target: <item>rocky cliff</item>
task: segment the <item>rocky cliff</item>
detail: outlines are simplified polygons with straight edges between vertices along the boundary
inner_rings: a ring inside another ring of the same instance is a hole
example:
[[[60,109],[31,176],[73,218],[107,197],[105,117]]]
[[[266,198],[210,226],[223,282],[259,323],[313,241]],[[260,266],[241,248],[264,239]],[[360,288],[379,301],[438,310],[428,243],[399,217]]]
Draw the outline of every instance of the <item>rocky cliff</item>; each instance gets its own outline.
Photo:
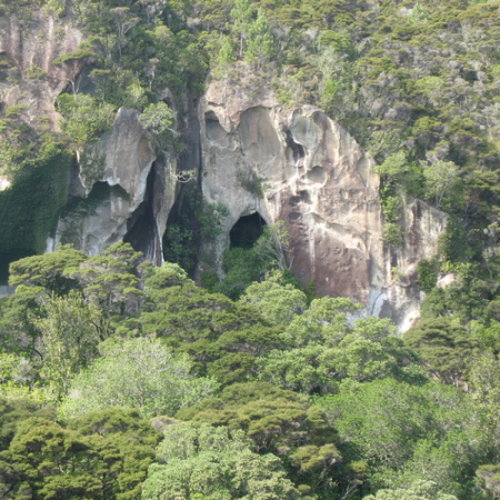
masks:
[[[417,263],[424,258],[429,258],[437,252],[437,238],[447,222],[444,214],[417,200],[406,203],[402,220],[404,235],[403,244],[395,248],[384,243],[379,190],[379,177],[373,172],[374,162],[347,132],[318,108],[307,106],[290,109],[282,108],[268,89],[257,90],[217,81],[210,84],[200,106],[201,136],[203,159],[202,182],[203,195],[210,203],[222,203],[228,210],[223,232],[212,251],[214,260],[220,264],[223,250],[228,247],[230,230],[241,217],[258,212],[267,224],[274,224],[281,220],[285,223],[291,242],[290,260],[292,269],[305,285],[313,279],[319,295],[347,296],[363,304],[367,313],[394,317],[405,329],[418,317],[419,291],[415,284]]]
[[[84,63],[74,58],[65,63],[56,64],[59,57],[77,50],[84,38],[83,34],[73,23],[63,22],[58,17],[43,10],[35,9],[28,18],[21,19],[14,15],[0,18],[0,71],[3,75],[0,79],[0,98],[5,107],[22,105],[26,107],[25,117],[30,124],[41,118],[48,119],[52,126],[56,128],[58,116],[54,104],[56,99],[65,88],[75,84]]]
[[[175,200],[176,177],[174,168],[166,153],[157,151],[140,122],[138,111],[121,108],[109,133],[88,148],[81,157],[78,174],[73,177],[70,191],[76,199],[68,207],[67,213],[60,220],[55,238],[49,241],[49,250],[54,249],[58,243],[71,243],[91,255],[96,255],[108,246],[123,239],[145,254],[148,259],[159,265],[162,261],[162,236],[165,231],[169,212]]]
[[[393,317],[405,329],[418,317],[420,293],[415,283],[418,260],[431,257],[437,252],[437,239],[447,220],[442,213],[417,200],[407,200],[401,217],[404,233],[403,245],[396,247],[384,243],[378,177],[373,170],[374,162],[347,132],[319,108],[309,105],[286,108],[281,106],[271,90],[260,83],[216,81],[211,82],[197,106],[189,106],[182,132],[189,147],[177,157],[158,150],[141,124],[138,111],[121,108],[109,133],[88,147],[74,167],[69,189],[70,196],[54,237],[49,239],[47,250],[53,250],[59,242],[70,242],[93,255],[123,238],[157,264],[162,261],[162,240],[178,189],[178,170],[189,170],[196,173],[205,201],[225,205],[228,214],[214,244],[202,244],[201,253],[210,257],[220,273],[223,251],[230,246],[230,231],[242,216],[258,213],[269,226],[283,220],[291,241],[290,261],[292,270],[305,286],[313,280],[319,295],[347,296],[363,304],[367,313]],[[74,88],[84,65],[77,59],[56,65],[58,56],[77,50],[84,36],[71,24],[60,23],[53,17],[40,11],[29,22],[29,30],[13,16],[0,20],[0,53],[7,76],[0,85],[0,96],[6,106],[26,105],[26,120],[31,123],[40,117],[47,117],[55,130],[59,120],[54,101],[65,88]]]

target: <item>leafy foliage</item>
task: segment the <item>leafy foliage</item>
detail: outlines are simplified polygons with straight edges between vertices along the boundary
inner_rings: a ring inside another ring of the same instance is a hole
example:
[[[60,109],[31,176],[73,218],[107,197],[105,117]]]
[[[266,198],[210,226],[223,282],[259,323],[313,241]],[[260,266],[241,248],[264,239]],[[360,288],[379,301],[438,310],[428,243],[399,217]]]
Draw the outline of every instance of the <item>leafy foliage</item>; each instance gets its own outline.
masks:
[[[0,463],[3,485],[15,496],[133,499],[141,492],[157,499],[169,494],[187,498],[196,494],[228,498],[258,497],[326,499],[367,495],[383,488],[377,495],[428,495],[415,481],[433,481],[432,491],[454,494],[460,499],[473,498],[495,485],[483,466],[495,463],[499,372],[496,360],[495,322],[471,322],[469,331],[454,319],[428,320],[406,334],[404,343],[389,320],[377,318],[351,319],[358,307],[345,298],[315,298],[308,307],[305,295],[290,284],[285,272],[276,273],[249,287],[239,303],[197,287],[177,264],[168,263],[155,269],[127,244],[117,244],[100,256],[88,257],[67,246],[49,255],[24,259],[12,265],[12,279],[19,284],[15,294],[0,301],[3,351],[0,355],[0,391],[10,399],[4,406]],[[138,415],[155,417],[151,424],[167,436],[158,451],[157,463],[152,466],[155,433]],[[54,410],[43,408],[42,398],[51,398],[64,422],[53,422]],[[428,374],[456,387],[428,383]],[[212,440],[220,438],[221,448],[216,450]],[[174,417],[192,421],[181,425]],[[481,363],[474,353],[482,352]]]
[[[48,317],[38,320],[37,325],[41,332],[41,353],[43,357],[43,366],[40,374],[50,385],[57,399],[61,399],[67,391],[70,378],[97,356],[97,346],[100,340],[99,331],[99,311],[85,306],[82,295],[73,291],[65,297],[51,297],[45,307]]]
[[[366,457],[372,467],[371,480],[375,486],[403,488],[414,480],[423,478],[434,481],[439,489],[466,498],[472,498],[475,493],[473,478],[475,461],[487,461],[491,453],[495,454],[495,444],[490,441],[490,425],[495,425],[488,416],[475,406],[475,402],[452,387],[433,384],[413,386],[390,379],[362,384],[345,384],[338,395],[325,397],[319,402],[335,421],[342,439],[353,443],[361,456]]]
[[[10,267],[9,282],[12,286],[26,285],[43,287],[53,292],[60,294],[66,293],[76,286],[76,281],[68,278],[65,272],[68,268],[76,267],[86,259],[86,254],[69,246],[62,246],[57,251],[37,256],[33,256],[22,259],[12,263]]]
[[[405,334],[405,342],[416,351],[426,369],[435,377],[442,382],[453,384],[458,384],[464,377],[467,367],[477,348],[467,335],[465,329],[451,320],[443,319],[437,319],[423,322]]]
[[[58,498],[64,499],[77,498],[124,500],[132,500],[140,495],[142,481],[152,460],[158,437],[149,425],[140,419],[137,411],[110,409],[103,412],[94,413],[69,422],[67,428],[55,423],[47,412],[46,417],[30,415],[17,411],[18,422],[16,432],[11,438],[7,449],[1,452],[0,466],[2,470],[1,484],[9,499],[30,497],[43,499]]]
[[[7,189],[0,192],[0,231],[2,235],[0,242],[0,273],[4,279],[7,274],[6,265],[10,262],[30,254],[44,252],[47,236],[54,231],[58,216],[66,201],[67,193],[67,183],[71,157],[66,151],[57,148],[45,157],[40,157],[30,165],[25,168],[20,165],[21,170],[16,174],[16,181]]]
[[[169,350],[158,341],[147,338],[129,339],[121,344],[109,341],[102,348],[102,356],[87,369],[75,377],[70,387],[68,396],[61,407],[61,413],[67,417],[79,415],[109,407],[138,408],[143,416],[151,416],[163,414],[174,415],[182,406],[187,406],[211,395],[218,386],[212,380],[204,378],[196,378],[190,375],[191,364],[186,357],[173,357]]]
[[[318,104],[337,120],[378,160],[386,245],[395,256],[402,241],[401,211],[409,196],[418,198],[450,214],[437,259],[418,264],[419,284],[427,295],[422,310],[423,321],[400,338],[389,321],[375,318],[354,319],[357,307],[345,298],[307,299],[288,277],[288,240],[282,226],[270,227],[253,248],[231,248],[224,257],[225,279],[209,281],[210,292],[196,287],[181,268],[169,263],[155,271],[128,245],[115,245],[100,256],[88,257],[69,247],[12,263],[10,278],[16,294],[0,300],[0,393],[8,399],[0,402],[0,494],[9,500],[34,499],[236,498],[387,499],[477,499],[498,497],[498,321],[498,138],[497,65],[498,11],[497,1],[389,2],[291,0],[99,1],[39,0],[37,8],[78,25],[87,39],[78,49],[51,62],[73,74],[77,64],[83,66],[57,101],[61,131],[51,132],[43,117],[31,117],[23,107],[2,107],[0,121],[0,173],[13,184],[0,193],[0,257],[2,278],[8,273],[4,263],[43,251],[66,199],[72,152],[86,162],[94,143],[106,133],[119,106],[135,108],[158,147],[177,157],[193,146],[185,129],[207,76],[224,79],[226,85],[243,85],[251,72],[253,83],[273,88],[284,106]],[[197,268],[199,244],[220,232],[225,209],[203,204],[195,183],[186,182],[179,197],[192,200],[174,207],[164,242],[165,256],[192,273]],[[23,74],[2,56],[0,70],[3,86],[21,77],[26,86],[48,77],[35,62]],[[0,13],[17,17],[21,29],[30,29],[34,2],[3,0]],[[165,424],[164,439],[153,462],[158,436],[140,415],[155,416]],[[259,178],[240,179],[257,198],[265,192]],[[445,274],[452,284],[442,289],[435,286]],[[70,419],[55,423],[55,410]],[[181,424],[164,414],[192,420]]]
[[[157,449],[157,458],[160,463],[150,466],[148,477],[144,484],[143,499],[178,498],[225,498],[230,499],[245,498],[300,499],[298,492],[286,475],[279,460],[271,454],[259,455],[252,451],[251,441],[247,439],[242,431],[229,431],[223,427],[215,427],[205,424],[198,426],[188,423],[168,426],[164,432],[164,439]]]
[[[431,481],[417,481],[410,486],[410,488],[386,489],[377,490],[379,491],[374,495],[365,496],[363,500],[456,500],[455,496],[440,492],[436,488],[436,484]]]

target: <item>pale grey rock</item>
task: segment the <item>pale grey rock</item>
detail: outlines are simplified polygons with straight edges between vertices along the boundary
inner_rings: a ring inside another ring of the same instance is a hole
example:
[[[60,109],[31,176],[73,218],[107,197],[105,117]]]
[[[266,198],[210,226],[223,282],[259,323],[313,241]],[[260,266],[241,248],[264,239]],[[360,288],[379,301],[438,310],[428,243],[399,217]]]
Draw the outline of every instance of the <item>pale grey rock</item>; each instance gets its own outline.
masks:
[[[448,273],[444,275],[439,277],[437,281],[436,286],[443,289],[446,288],[451,285],[457,281],[457,274],[455,273]]]
[[[5,176],[1,176],[0,174],[0,192],[5,190],[8,189],[11,185],[11,181]]]
[[[396,249],[388,247],[383,240],[383,224],[379,194],[379,177],[373,172],[374,162],[345,130],[318,108],[309,105],[286,110],[277,102],[269,89],[255,88],[215,81],[210,84],[200,106],[202,158],[202,189],[206,202],[223,204],[228,210],[222,233],[214,244],[205,244],[204,253],[212,257],[220,274],[223,250],[229,247],[229,232],[240,217],[258,212],[269,225],[283,220],[290,236],[292,269],[304,285],[314,279],[318,295],[346,296],[365,305],[364,314],[374,314],[393,317],[403,329],[411,325],[417,315],[421,298],[415,283],[418,260],[431,257],[437,252],[437,239],[446,222],[445,215],[420,201],[407,201],[402,218],[405,233],[403,246]]]
[[[151,203],[151,213],[146,214],[153,220],[137,222],[148,228],[147,233],[143,235],[138,243],[149,259],[159,264],[162,262],[161,238],[166,228],[168,213],[175,200],[176,178],[174,174],[174,166],[163,154],[158,155],[155,147],[140,122],[139,113],[135,110],[120,108],[110,132],[98,142],[92,145],[83,153],[80,168],[80,180],[86,200],[59,221],[56,238],[50,244],[52,249],[60,242],[65,243],[70,242],[90,255],[96,255],[112,244],[125,238],[131,229],[131,224],[134,215],[144,203]],[[148,193],[148,176],[154,168],[155,181],[149,187],[154,192]]]
[[[61,21],[54,16],[40,9],[33,9],[30,20],[20,20],[14,15],[0,18],[0,57],[11,67],[7,71],[9,77],[0,82],[0,98],[7,106],[26,105],[25,117],[29,123],[41,117],[47,118],[54,128],[57,128],[58,114],[55,108],[55,101],[58,95],[75,80],[81,69],[83,62],[74,60],[70,62],[55,65],[53,61],[64,54],[76,51],[83,40],[83,34],[74,24]],[[31,78],[31,74],[41,74],[42,77]]]
[[[0,285],[0,298],[6,297],[12,295],[15,291],[15,287],[10,286],[6,285]]]
[[[448,218],[444,213],[420,200],[406,200],[402,212],[403,242],[399,247],[385,247],[384,258],[385,266],[384,273],[386,285],[387,299],[381,310],[382,315],[389,316],[396,320],[401,331],[405,331],[416,324],[420,316],[420,305],[424,295],[420,290],[416,282],[417,278],[417,267],[420,260],[433,258],[438,252],[438,242],[440,234],[445,230]]]

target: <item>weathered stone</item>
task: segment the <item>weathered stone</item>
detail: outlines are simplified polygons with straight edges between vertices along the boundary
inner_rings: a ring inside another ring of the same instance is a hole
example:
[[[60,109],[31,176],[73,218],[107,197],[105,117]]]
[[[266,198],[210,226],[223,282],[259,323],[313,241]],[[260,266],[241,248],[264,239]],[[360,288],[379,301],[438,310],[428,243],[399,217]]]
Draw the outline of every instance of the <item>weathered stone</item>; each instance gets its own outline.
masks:
[[[445,229],[447,221],[447,215],[420,200],[407,200],[402,211],[401,220],[403,231],[403,243],[398,247],[386,246],[384,254],[384,277],[385,285],[380,295],[385,298],[380,308],[374,306],[372,312],[377,315],[390,316],[397,322],[401,330],[406,330],[415,324],[420,316],[420,305],[423,294],[416,283],[418,262],[423,259],[430,259],[438,253],[438,237]]]
[[[11,182],[8,178],[4,176],[0,176],[0,191],[3,191],[7,189],[11,186]]]
[[[419,305],[420,296],[414,279],[418,260],[433,256],[437,249],[437,237],[444,227],[445,219],[443,214],[420,201],[407,203],[402,219],[405,232],[403,245],[395,250],[384,244],[378,177],[373,171],[374,162],[345,130],[318,108],[308,106],[292,109],[282,109],[269,90],[253,90],[245,93],[240,86],[213,81],[200,105],[203,165],[202,186],[205,199],[211,203],[222,203],[228,210],[223,232],[215,246],[208,248],[220,269],[222,253],[229,245],[229,232],[240,217],[257,211],[269,225],[283,219],[290,237],[292,269],[304,285],[314,280],[318,295],[347,296],[363,304],[367,313],[378,313],[396,318],[401,325],[409,324]],[[392,279],[396,266],[398,270],[398,280]]]
[[[164,155],[158,158],[156,150],[142,126],[137,111],[124,108],[120,108],[110,132],[82,155],[80,178],[88,202],[80,203],[77,210],[71,211],[59,222],[56,239],[50,243],[52,247],[60,241],[64,243],[70,242],[90,255],[98,254],[108,246],[127,237],[128,232],[135,225],[148,225],[148,231],[137,245],[149,259],[159,264],[162,260],[161,237],[165,230],[168,213],[175,199],[176,178],[172,173],[174,168]],[[155,182],[146,182],[154,167]],[[140,212],[134,220],[135,211]],[[144,216],[149,220],[137,219]]]
[[[53,63],[59,56],[76,51],[83,40],[83,35],[74,24],[62,22],[55,17],[39,9],[34,9],[30,20],[20,20],[14,16],[0,17],[0,55],[10,67],[9,72],[10,78],[0,81],[0,99],[8,106],[27,105],[25,116],[29,123],[41,117],[47,118],[54,128],[59,117],[55,108],[55,101],[58,95],[75,80],[81,69],[83,62],[75,60],[57,65]]]

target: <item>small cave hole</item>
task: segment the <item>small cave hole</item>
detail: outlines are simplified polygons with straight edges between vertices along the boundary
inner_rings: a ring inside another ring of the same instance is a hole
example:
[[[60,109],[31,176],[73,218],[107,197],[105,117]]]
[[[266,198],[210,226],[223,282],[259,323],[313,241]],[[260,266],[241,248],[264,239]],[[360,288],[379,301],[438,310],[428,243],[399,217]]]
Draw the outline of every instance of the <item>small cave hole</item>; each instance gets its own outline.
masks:
[[[147,178],[146,189],[143,201],[133,213],[127,221],[127,232],[123,239],[124,242],[129,242],[136,251],[140,251],[149,259],[157,264],[161,263],[160,249],[154,210],[154,196],[155,184],[159,183],[156,163],[153,164]]]
[[[305,156],[305,152],[303,146],[295,141],[291,132],[288,128],[284,130],[285,138],[287,146],[291,152],[294,161],[297,161]]]
[[[320,166],[314,166],[307,174],[307,178],[311,181],[317,183],[322,183],[325,181],[326,177],[326,172],[324,168]]]
[[[259,213],[257,212],[250,215],[240,217],[240,218],[233,227],[230,232],[230,248],[244,248],[248,249],[252,247],[263,233],[266,223]]]
[[[477,71],[472,70],[463,68],[460,72],[463,79],[469,83],[472,83],[479,80],[478,74]]]
[[[299,192],[300,197],[303,203],[310,204],[312,203],[311,197],[309,191],[305,190]]]
[[[205,113],[205,123],[206,135],[209,140],[215,142],[219,142],[223,141],[227,134],[221,125],[216,115],[213,111],[209,111]]]

